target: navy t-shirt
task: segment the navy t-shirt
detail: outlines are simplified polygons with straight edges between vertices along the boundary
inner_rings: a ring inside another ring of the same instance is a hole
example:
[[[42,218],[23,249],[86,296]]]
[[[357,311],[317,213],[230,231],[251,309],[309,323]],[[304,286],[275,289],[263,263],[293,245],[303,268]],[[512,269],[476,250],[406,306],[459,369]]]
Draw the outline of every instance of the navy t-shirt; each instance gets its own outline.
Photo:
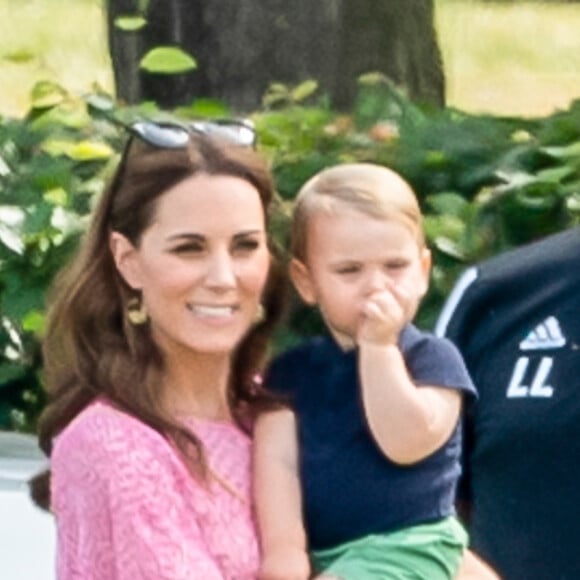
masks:
[[[466,409],[464,476],[460,484],[460,495],[471,507],[470,534],[473,548],[493,565],[504,580],[580,580],[580,231],[578,227],[496,257],[466,272],[451,296],[439,320],[437,331],[456,342],[478,389],[478,404]]]
[[[326,336],[312,339],[277,358],[266,377],[266,385],[275,391],[287,396],[296,414],[299,434],[301,477],[306,527],[311,549],[324,549],[374,533],[382,533],[443,518],[454,513],[455,488],[460,472],[460,432],[458,426],[445,445],[424,460],[408,466],[397,465],[389,460],[374,441],[367,425],[360,393],[356,350],[344,352],[331,337]],[[435,385],[474,393],[474,388],[457,349],[448,341],[423,332],[410,325],[402,331],[400,345],[409,373],[417,385]]]

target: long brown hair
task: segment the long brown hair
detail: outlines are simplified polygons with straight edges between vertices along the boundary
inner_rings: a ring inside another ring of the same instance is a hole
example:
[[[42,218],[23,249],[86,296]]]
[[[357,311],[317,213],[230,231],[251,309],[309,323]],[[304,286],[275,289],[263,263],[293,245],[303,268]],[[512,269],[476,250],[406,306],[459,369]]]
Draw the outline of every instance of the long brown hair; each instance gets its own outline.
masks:
[[[75,258],[57,277],[50,294],[47,329],[43,345],[45,383],[50,400],[39,421],[39,443],[45,453],[50,457],[53,439],[91,402],[102,397],[164,435],[175,444],[194,473],[206,476],[203,448],[199,439],[162,410],[158,386],[164,359],[151,336],[148,325],[132,326],[124,314],[126,303],[135,294],[118,273],[109,246],[111,231],[121,232],[137,247],[143,233],[154,219],[157,201],[168,189],[190,176],[199,173],[234,176],[246,180],[258,190],[267,220],[274,189],[271,174],[264,160],[249,147],[236,146],[194,134],[185,149],[163,149],[139,146],[129,148],[95,210],[91,224]],[[268,279],[262,300],[265,311],[264,320],[252,327],[234,353],[228,396],[233,415],[242,426],[247,426],[249,418],[273,402],[255,379],[265,361],[269,341],[275,324],[282,312],[286,285],[282,269],[273,255]],[[50,474],[46,471],[31,482],[32,497],[40,505],[48,509],[50,502]]]

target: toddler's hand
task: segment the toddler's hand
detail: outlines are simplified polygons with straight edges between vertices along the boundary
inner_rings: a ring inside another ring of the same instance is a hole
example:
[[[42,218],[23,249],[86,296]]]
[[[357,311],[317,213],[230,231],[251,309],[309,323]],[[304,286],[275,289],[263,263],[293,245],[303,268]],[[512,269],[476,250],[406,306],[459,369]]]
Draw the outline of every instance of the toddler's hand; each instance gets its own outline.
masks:
[[[293,547],[282,548],[265,555],[261,568],[258,574],[258,580],[308,580],[310,577],[310,564],[308,554],[303,550]]]
[[[408,318],[407,312],[409,308],[407,304],[409,301],[407,295],[400,289],[393,287],[371,295],[363,307],[362,319],[358,329],[357,342],[368,342],[380,345],[388,345],[397,344],[399,335]]]

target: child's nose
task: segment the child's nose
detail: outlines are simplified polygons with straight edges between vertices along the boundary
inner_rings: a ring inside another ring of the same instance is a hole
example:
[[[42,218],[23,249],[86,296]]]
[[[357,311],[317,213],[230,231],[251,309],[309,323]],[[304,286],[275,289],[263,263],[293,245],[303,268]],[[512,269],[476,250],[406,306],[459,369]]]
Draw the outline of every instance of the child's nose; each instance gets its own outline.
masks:
[[[371,294],[375,292],[384,290],[388,288],[390,283],[388,275],[382,270],[377,269],[375,270],[369,271],[366,280],[365,289],[367,294]]]

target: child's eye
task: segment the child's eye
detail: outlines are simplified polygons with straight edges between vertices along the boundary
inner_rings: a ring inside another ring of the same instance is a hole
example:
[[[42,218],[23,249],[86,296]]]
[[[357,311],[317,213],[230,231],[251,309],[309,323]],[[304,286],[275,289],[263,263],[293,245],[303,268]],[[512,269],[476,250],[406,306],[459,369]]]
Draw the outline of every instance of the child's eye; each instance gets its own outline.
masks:
[[[385,266],[387,270],[399,270],[404,268],[408,266],[408,262],[404,260],[394,260],[386,263]]]
[[[359,270],[360,272],[360,267],[356,265],[346,265],[348,266],[343,266],[336,269],[337,274],[343,274],[345,275],[357,273]]]

